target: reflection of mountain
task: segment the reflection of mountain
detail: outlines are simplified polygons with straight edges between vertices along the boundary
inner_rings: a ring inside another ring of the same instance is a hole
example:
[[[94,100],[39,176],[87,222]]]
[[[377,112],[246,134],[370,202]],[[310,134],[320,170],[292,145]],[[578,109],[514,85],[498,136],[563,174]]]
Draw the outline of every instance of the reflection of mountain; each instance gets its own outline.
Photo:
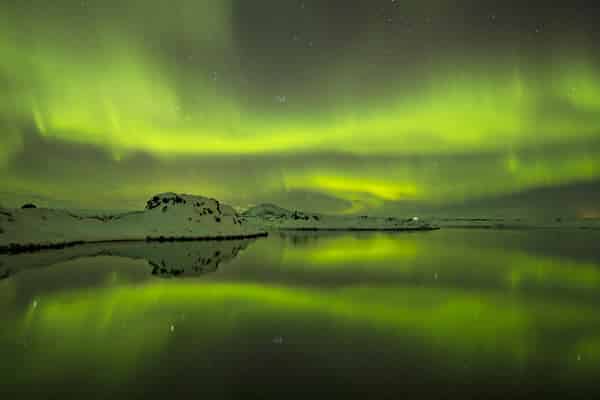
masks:
[[[153,244],[133,243],[122,246],[115,246],[103,254],[137,259],[145,259],[152,267],[152,274],[163,277],[182,276],[193,276],[216,271],[222,263],[226,263],[232,260],[243,250],[247,247],[250,241],[223,241],[219,242],[202,242],[196,243],[180,242]]]
[[[147,261],[152,268],[151,273],[156,276],[167,277],[176,277],[195,276],[216,271],[220,265],[231,261],[238,256],[239,252],[247,248],[255,240],[228,240],[226,241],[150,243],[142,242],[114,243],[85,245],[61,250],[11,255],[0,255],[0,279],[5,279],[17,272],[24,269],[45,267],[68,261],[87,257],[106,256],[113,256]]]

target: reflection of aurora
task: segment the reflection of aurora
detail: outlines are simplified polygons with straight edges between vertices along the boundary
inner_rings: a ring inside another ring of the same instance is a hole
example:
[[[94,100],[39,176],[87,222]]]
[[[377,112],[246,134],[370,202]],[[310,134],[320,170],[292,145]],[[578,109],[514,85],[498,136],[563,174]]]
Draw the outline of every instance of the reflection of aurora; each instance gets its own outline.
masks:
[[[106,281],[107,287],[80,289],[61,289],[39,294],[24,307],[18,305],[18,279],[27,276],[27,271],[0,283],[0,305],[11,329],[2,331],[0,341],[10,346],[24,339],[29,346],[24,365],[31,365],[30,374],[51,377],[60,372],[52,365],[34,362],[43,354],[46,360],[59,360],[66,369],[76,371],[85,361],[118,372],[101,378],[126,382],[131,371],[156,367],[153,358],[176,343],[200,336],[193,344],[194,352],[210,359],[219,357],[217,349],[246,335],[271,339],[272,320],[289,335],[303,337],[306,342],[322,340],[309,326],[323,326],[332,337],[365,333],[375,341],[403,343],[417,354],[428,354],[440,364],[431,367],[477,376],[487,374],[499,365],[515,374],[523,368],[556,368],[564,379],[587,379],[595,373],[600,357],[600,318],[596,312],[600,270],[594,262],[540,255],[505,247],[502,251],[481,243],[475,248],[450,236],[430,235],[324,235],[318,237],[301,235],[292,240],[286,239],[280,258],[269,256],[284,243],[271,239],[258,241],[239,258],[240,267],[230,265],[219,273],[205,276],[214,279],[157,281],[148,278],[135,282],[118,275]],[[335,286],[327,284],[348,275],[361,277],[359,281]],[[258,284],[251,270],[264,272]],[[469,363],[467,370],[462,369],[466,359]]]
[[[184,337],[201,333],[202,340],[194,344],[195,350],[211,355],[215,346],[231,340],[246,323],[260,325],[261,321],[295,319],[310,325],[311,320],[327,320],[338,329],[353,330],[369,325],[373,335],[409,340],[418,336],[420,344],[439,356],[453,354],[451,358],[439,361],[450,367],[460,367],[453,364],[469,358],[473,368],[488,368],[492,365],[510,365],[516,367],[537,364],[540,348],[558,358],[552,362],[574,362],[583,353],[586,361],[579,366],[589,374],[600,359],[600,336],[588,328],[600,323],[594,306],[557,301],[522,300],[491,293],[472,293],[442,289],[404,288],[383,289],[367,287],[339,290],[327,295],[319,291],[249,284],[190,284],[179,281],[175,283],[158,283],[57,294],[41,298],[15,321],[11,321],[17,333],[31,341],[32,347],[26,356],[31,357],[32,373],[50,376],[59,372],[54,365],[34,364],[43,351],[47,359],[57,359],[68,368],[77,368],[85,360],[124,374],[130,369],[153,367],[151,356],[167,347],[174,329]],[[537,335],[540,331],[553,332],[551,340]],[[560,342],[555,341],[555,335],[562,338]]]
[[[358,276],[365,272],[370,278],[379,275],[395,282],[405,280],[410,282],[415,278],[429,280],[436,276],[436,284],[461,285],[478,285],[500,289],[535,289],[547,292],[550,297],[560,296],[560,292],[593,296],[600,287],[600,267],[595,263],[564,258],[536,255],[518,250],[494,247],[491,243],[477,247],[477,257],[470,257],[473,248],[467,243],[451,239],[457,233],[454,229],[428,235],[340,235],[322,236],[317,239],[307,237],[306,243],[292,236],[295,246],[286,246],[282,256],[288,271],[308,271],[316,276],[332,273],[354,274]]]

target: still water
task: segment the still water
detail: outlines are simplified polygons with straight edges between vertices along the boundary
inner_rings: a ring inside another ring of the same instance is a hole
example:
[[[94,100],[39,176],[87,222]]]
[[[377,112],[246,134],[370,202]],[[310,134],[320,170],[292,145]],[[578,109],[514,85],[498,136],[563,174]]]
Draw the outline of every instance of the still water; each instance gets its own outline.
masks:
[[[505,231],[448,229],[435,232],[384,234],[313,234],[277,233],[257,241],[105,245],[0,257],[0,398],[163,398],[192,393],[209,398],[257,398],[324,397],[397,398],[408,393],[409,398],[508,398],[561,394],[590,399],[600,394],[600,231]]]

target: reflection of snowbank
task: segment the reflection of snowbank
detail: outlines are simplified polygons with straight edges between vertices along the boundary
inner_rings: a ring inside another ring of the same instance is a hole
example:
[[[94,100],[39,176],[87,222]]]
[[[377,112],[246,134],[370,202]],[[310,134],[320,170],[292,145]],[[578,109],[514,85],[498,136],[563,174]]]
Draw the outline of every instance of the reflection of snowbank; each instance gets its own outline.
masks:
[[[309,213],[298,211],[292,211],[270,204],[263,204],[247,210],[243,215],[247,218],[249,222],[266,228],[288,230],[362,230],[385,231],[420,230],[432,230],[437,228],[423,221],[416,217],[405,219],[390,217],[386,218],[363,216],[331,216],[313,213]]]
[[[8,277],[24,269],[39,268],[84,258],[103,256],[111,256],[142,260],[146,260],[151,268],[147,271],[159,277],[180,277],[196,276],[215,271],[223,264],[230,262],[251,244],[254,240],[232,240],[222,241],[210,240],[212,241],[194,242],[149,243],[145,242],[102,243],[88,244],[70,249],[59,250],[50,252],[42,252],[0,255],[0,280]]]
[[[153,240],[236,239],[264,235],[264,231],[246,223],[231,207],[223,204],[216,200],[198,196],[163,193],[152,197],[147,203],[146,210],[114,215],[79,215],[65,210],[39,209],[0,210],[0,249],[6,251],[33,250],[42,247],[58,247],[68,244],[78,244],[82,242],[144,240],[149,239]]]

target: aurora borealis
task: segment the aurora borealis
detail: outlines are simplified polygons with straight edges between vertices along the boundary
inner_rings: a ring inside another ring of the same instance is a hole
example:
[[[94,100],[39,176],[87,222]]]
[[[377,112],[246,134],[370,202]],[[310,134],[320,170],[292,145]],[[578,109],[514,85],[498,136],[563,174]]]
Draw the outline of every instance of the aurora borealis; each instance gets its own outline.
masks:
[[[467,1],[215,0],[184,1],[6,0],[0,6],[0,173],[3,182],[0,200],[4,205],[30,198],[46,205],[111,208],[137,208],[153,193],[172,190],[212,196],[241,207],[267,201],[321,212],[395,214],[478,203],[488,210],[501,199],[526,198],[531,206],[581,217],[599,216],[600,140],[600,56],[598,50],[597,6],[585,1]]]

